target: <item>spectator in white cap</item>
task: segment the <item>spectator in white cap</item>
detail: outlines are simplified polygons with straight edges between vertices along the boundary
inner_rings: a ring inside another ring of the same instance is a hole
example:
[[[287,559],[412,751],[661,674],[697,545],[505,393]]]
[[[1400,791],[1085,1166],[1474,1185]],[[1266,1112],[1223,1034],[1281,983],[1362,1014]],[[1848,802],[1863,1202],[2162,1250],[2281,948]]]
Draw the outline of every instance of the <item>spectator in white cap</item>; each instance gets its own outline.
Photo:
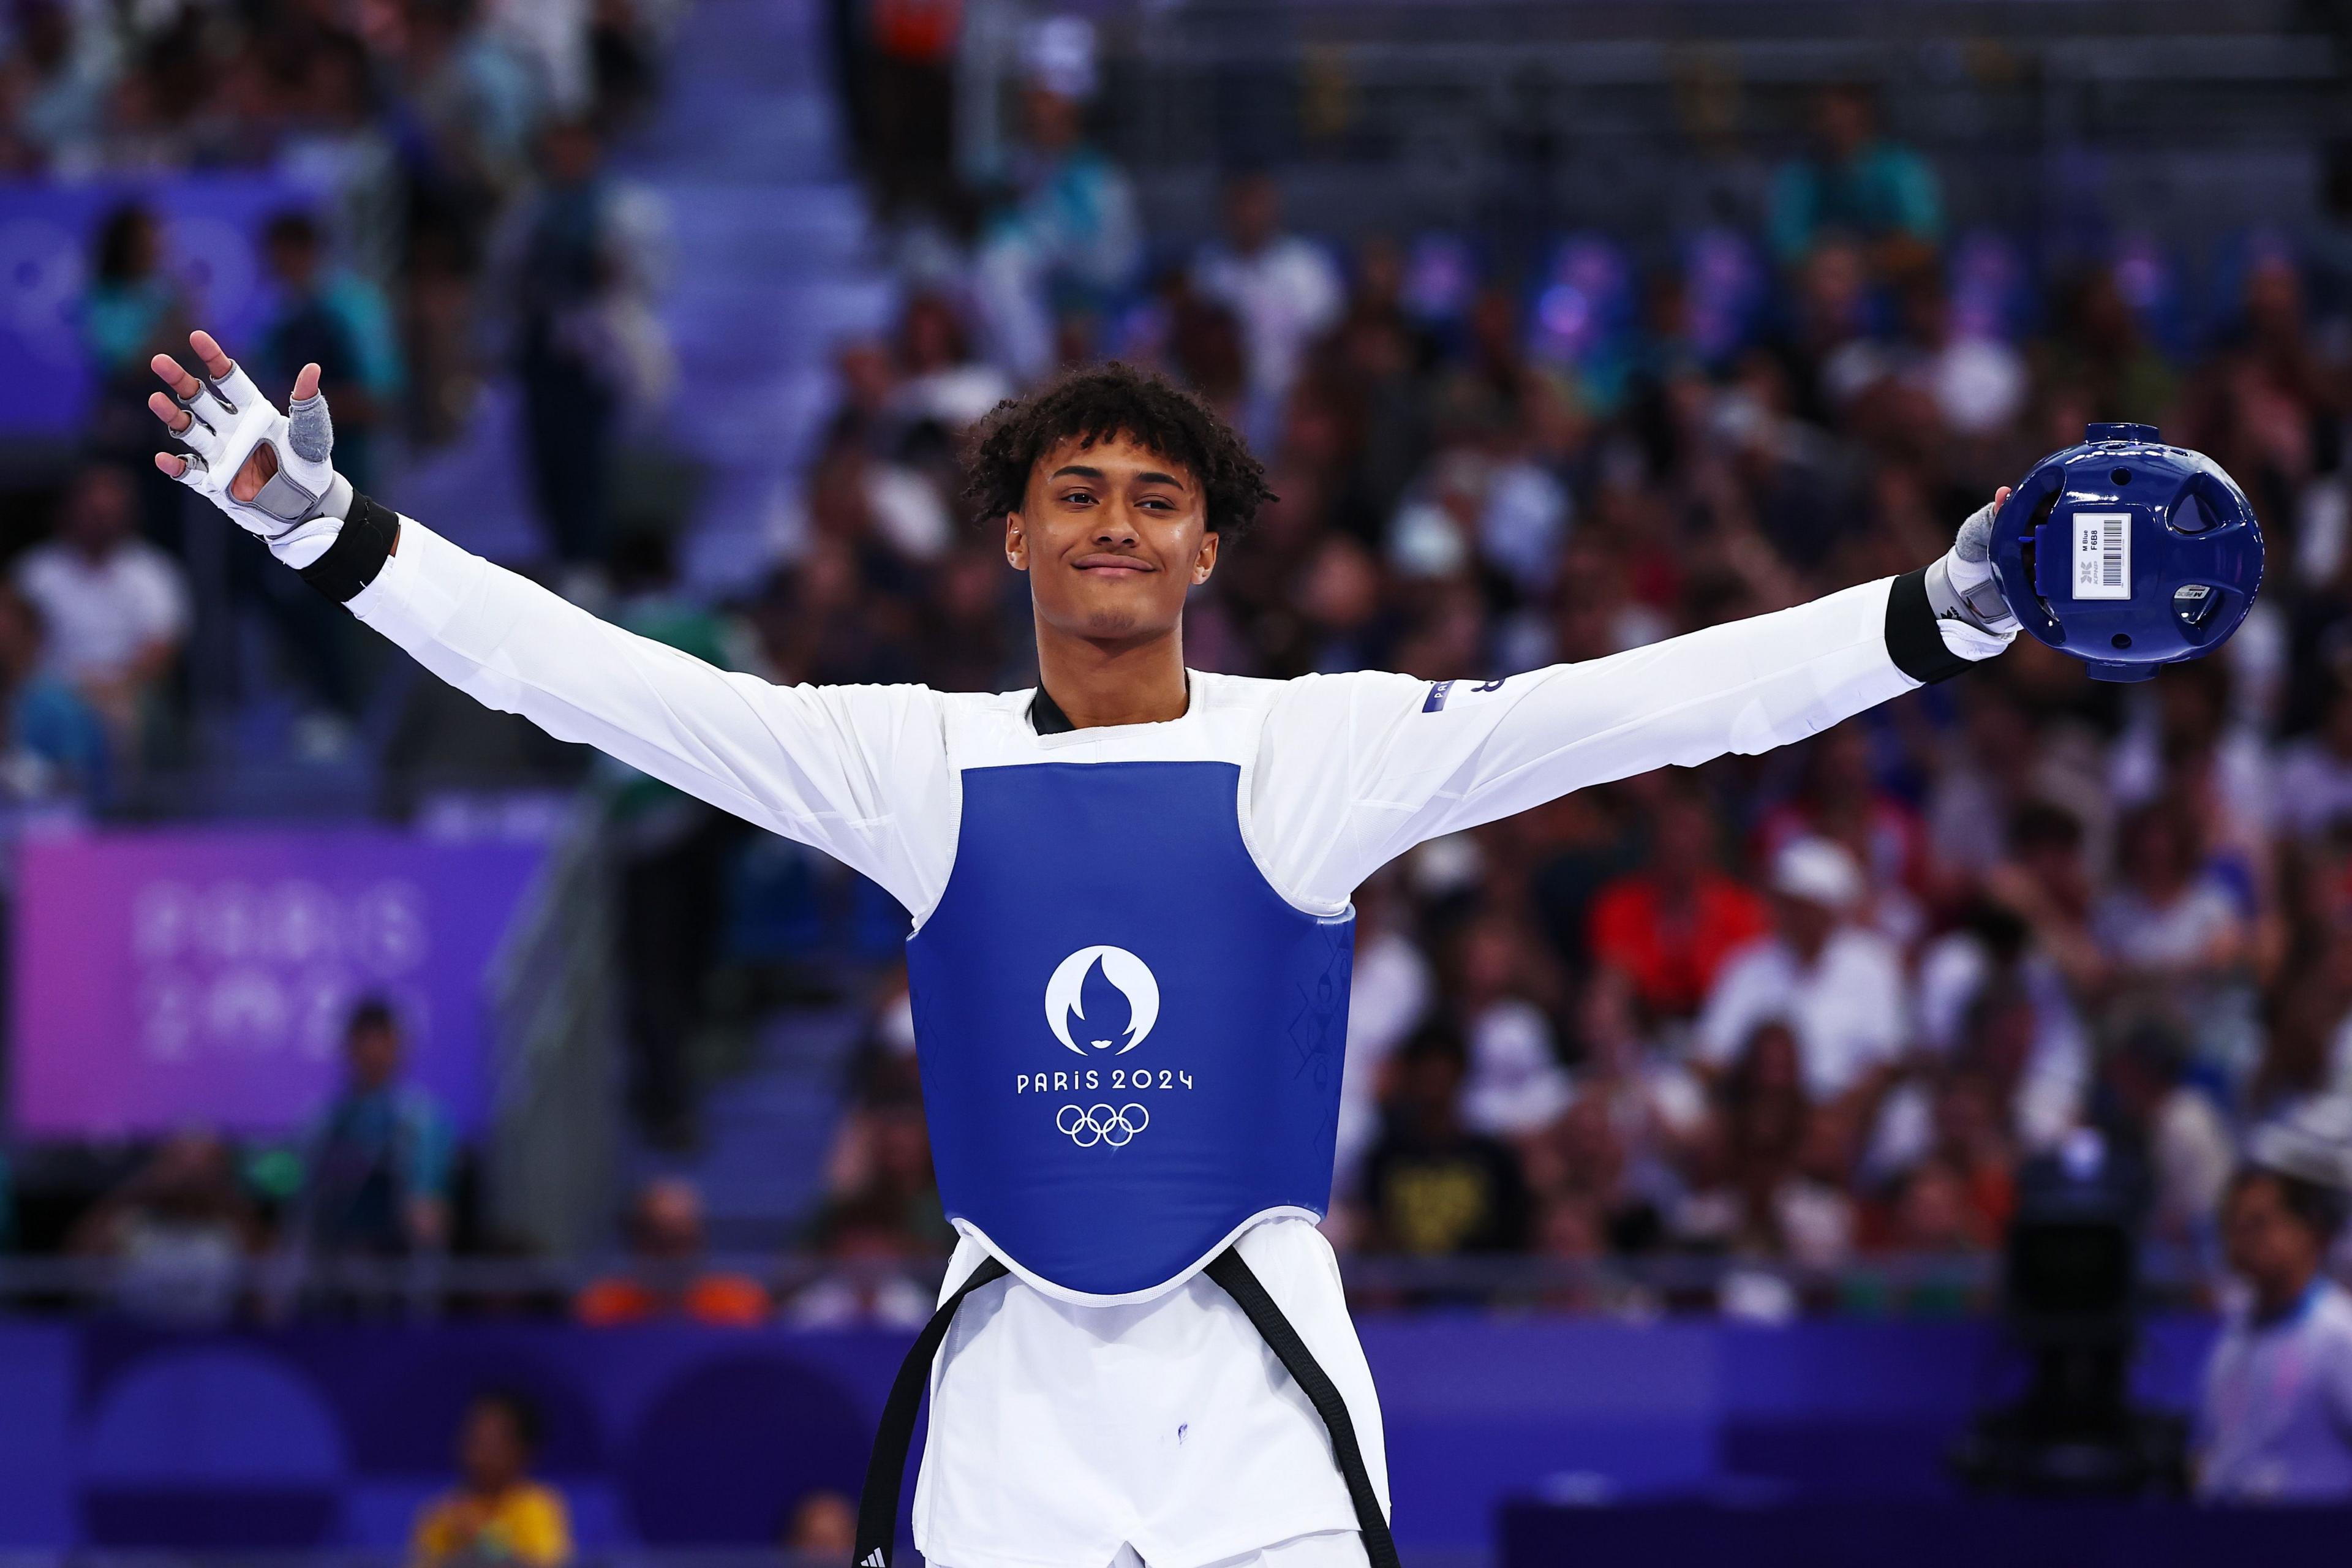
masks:
[[[1141,237],[1132,189],[1122,170],[1084,140],[1084,108],[1097,86],[1097,47],[1093,25],[1081,16],[1055,16],[1028,28],[1023,48],[1022,140],[1001,176],[1004,198],[989,216],[976,261],[975,297],[993,361],[1018,382],[1032,382],[1055,367],[1057,328],[1065,318],[1099,310],[1131,279],[1141,256]]]
[[[1874,1070],[1892,1061],[1902,1047],[1907,1013],[1901,958],[1890,940],[1858,921],[1865,897],[1863,874],[1847,850],[1826,839],[1807,837],[1788,842],[1774,857],[1769,881],[1774,905],[1774,931],[1732,955],[1719,974],[1698,1020],[1694,1048],[1701,1065],[1713,1071],[1727,1067],[1759,1024],[1785,1020],[1796,1036],[1806,1089],[1817,1103],[1862,1087]]]

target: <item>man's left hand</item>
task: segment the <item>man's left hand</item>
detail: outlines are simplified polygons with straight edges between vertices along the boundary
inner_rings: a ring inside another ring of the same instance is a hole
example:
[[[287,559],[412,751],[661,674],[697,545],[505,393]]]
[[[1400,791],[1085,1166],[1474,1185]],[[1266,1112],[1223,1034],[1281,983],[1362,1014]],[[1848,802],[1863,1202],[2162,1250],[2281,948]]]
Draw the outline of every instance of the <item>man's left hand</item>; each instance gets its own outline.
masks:
[[[2000,487],[1991,501],[1971,515],[1962,525],[1950,551],[1927,569],[1925,584],[1930,606],[1938,619],[1980,635],[1989,644],[1981,650],[1955,647],[1966,657],[1984,658],[2005,647],[2020,628],[2020,623],[2004,596],[1990,559],[1992,525],[1998,510],[2011,493],[2010,487]]]

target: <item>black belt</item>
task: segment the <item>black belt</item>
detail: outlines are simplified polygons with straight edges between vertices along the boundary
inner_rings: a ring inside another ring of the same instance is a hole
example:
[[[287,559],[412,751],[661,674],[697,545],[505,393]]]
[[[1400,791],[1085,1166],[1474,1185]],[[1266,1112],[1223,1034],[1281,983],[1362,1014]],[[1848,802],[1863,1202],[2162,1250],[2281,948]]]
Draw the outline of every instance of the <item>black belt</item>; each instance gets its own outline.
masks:
[[[1203,1271],[1233,1298],[1308,1399],[1327,1428],[1337,1465],[1346,1482],[1371,1568],[1400,1568],[1396,1548],[1367,1470],[1349,1413],[1339,1393],[1295,1329],[1237,1251],[1230,1247],[1209,1263]],[[958,1309],[972,1291],[1008,1275],[1006,1267],[992,1254],[940,1306],[918,1337],[896,1376],[877,1433],[860,1502],[853,1568],[891,1568],[898,1503],[916,1418],[934,1361]]]

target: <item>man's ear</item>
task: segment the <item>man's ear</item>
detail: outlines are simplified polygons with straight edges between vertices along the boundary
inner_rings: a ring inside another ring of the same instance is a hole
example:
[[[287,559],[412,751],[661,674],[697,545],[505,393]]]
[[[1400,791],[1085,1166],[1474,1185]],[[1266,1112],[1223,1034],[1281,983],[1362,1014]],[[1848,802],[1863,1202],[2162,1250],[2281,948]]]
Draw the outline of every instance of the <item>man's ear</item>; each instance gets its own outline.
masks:
[[[1013,569],[1025,573],[1028,568],[1028,546],[1024,521],[1020,512],[1013,512],[1006,515],[1003,546],[1005,557]]]
[[[1211,531],[1203,533],[1192,570],[1192,582],[1195,586],[1208,581],[1214,569],[1218,552],[1220,536],[1216,531]]]

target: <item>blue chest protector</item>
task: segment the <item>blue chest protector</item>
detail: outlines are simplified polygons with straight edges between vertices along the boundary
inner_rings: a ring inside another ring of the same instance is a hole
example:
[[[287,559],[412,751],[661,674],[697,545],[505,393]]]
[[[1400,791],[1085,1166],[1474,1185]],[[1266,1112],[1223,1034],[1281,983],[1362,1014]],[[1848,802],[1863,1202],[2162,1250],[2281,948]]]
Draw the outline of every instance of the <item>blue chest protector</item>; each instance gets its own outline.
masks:
[[[1264,879],[1240,836],[1238,766],[1227,763],[1141,762],[966,769],[957,858],[943,897],[908,949],[912,1006],[939,1186],[948,1215],[976,1226],[1008,1260],[1034,1276],[1075,1292],[1114,1297],[1151,1290],[1201,1263],[1252,1215],[1287,1206],[1323,1214],[1329,1196],[1353,942],[1352,917],[1325,921],[1290,906]]]

